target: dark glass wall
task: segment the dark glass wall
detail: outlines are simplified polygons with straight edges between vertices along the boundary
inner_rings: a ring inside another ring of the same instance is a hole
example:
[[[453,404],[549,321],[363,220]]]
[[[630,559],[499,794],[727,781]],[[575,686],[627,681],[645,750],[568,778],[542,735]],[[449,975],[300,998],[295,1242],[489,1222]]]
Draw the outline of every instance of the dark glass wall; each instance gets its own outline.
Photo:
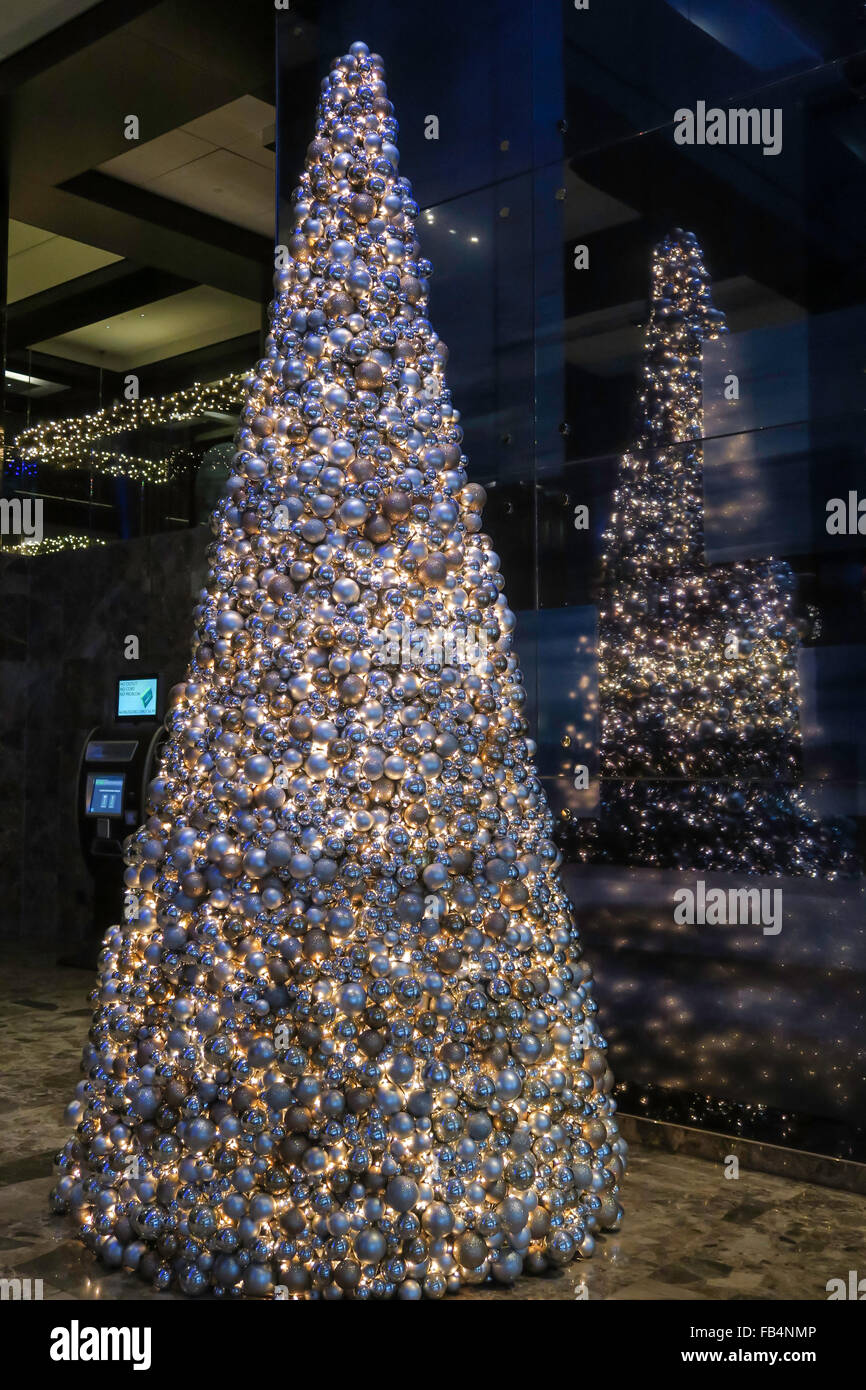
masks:
[[[865,952],[862,886],[864,603],[865,535],[828,532],[828,504],[863,487],[864,257],[866,26],[859,6],[798,0],[607,0],[603,3],[446,3],[421,9],[385,0],[373,7],[348,1],[298,6],[278,17],[278,178],[284,211],[311,135],[318,84],[333,58],[359,38],[382,55],[400,129],[401,169],[416,189],[423,252],[434,264],[430,316],[450,349],[449,382],[462,415],[472,478],[489,489],[484,523],[501,553],[549,799],[560,822],[568,885],[597,975],[624,1108],[862,1158]],[[598,637],[602,547],[622,454],[634,443],[653,247],[675,226],[696,234],[729,332],[704,344],[702,418],[704,564],[782,560],[793,576],[801,766],[795,790],[816,826],[845,839],[844,871],[732,873],[712,861],[671,867],[614,854],[602,862],[580,853],[575,824],[598,813],[600,730]],[[759,924],[683,925],[674,921],[675,892],[700,880],[710,889],[764,888],[782,893],[782,928],[770,935]],[[684,143],[681,111],[766,111],[766,134],[754,143]],[[587,767],[589,791],[575,789],[575,768]],[[575,526],[577,507],[588,508],[586,527]]]

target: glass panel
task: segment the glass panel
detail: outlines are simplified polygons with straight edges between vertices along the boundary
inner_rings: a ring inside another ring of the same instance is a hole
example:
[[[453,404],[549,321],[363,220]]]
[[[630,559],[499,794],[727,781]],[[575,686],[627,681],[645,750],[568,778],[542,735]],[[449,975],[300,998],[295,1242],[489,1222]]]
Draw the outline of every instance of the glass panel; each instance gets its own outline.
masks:
[[[838,1126],[863,1098],[863,1024],[856,1006],[865,966],[857,840],[862,814],[863,549],[856,492],[862,455],[863,147],[858,121],[860,25],[846,7],[666,0],[582,5],[511,7],[440,5],[423,17],[399,4],[316,6],[317,71],[358,36],[382,52],[400,130],[401,164],[421,206],[421,250],[434,264],[430,317],[450,348],[449,383],[462,417],[471,476],[489,490],[484,523],[502,557],[545,788],[558,821],[567,878],[597,971],[625,1108],[841,1152]],[[645,376],[653,249],[677,227],[696,235],[717,317],[704,323],[685,385],[689,435],[652,433],[669,414],[663,378]],[[783,924],[683,925],[674,920],[675,893],[698,882],[783,893]],[[281,114],[280,189],[291,189],[306,139],[307,78],[293,47],[311,40],[280,17]],[[654,688],[653,669],[666,670],[665,640],[697,678],[693,690]],[[625,720],[625,743],[613,757],[612,710]],[[612,616],[611,595],[629,608],[631,626]],[[729,608],[737,654],[725,658]],[[662,569],[644,565],[656,548]]]

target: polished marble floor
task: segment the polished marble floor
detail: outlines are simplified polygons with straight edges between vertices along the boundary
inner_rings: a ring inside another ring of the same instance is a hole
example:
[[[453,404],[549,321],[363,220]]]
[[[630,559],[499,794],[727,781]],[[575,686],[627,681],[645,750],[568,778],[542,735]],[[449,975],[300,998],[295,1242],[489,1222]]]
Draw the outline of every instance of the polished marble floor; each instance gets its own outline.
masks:
[[[574,1264],[556,1277],[521,1280],[511,1292],[487,1287],[468,1291],[465,1297],[483,1300],[513,1298],[547,1300],[825,1300],[827,1281],[857,1269],[866,1274],[866,1196],[740,1168],[739,1179],[726,1179],[721,1162],[635,1146],[625,1192],[626,1220],[620,1233],[603,1238],[592,1261]],[[16,959],[0,961],[0,1277],[41,1278],[46,1299],[167,1299],[127,1275],[103,1273],[91,1255],[70,1238],[65,1222],[47,1212],[53,1157],[67,1136],[62,1113],[78,1078],[80,1048],[88,1026],[91,977],[81,971],[50,969]]]

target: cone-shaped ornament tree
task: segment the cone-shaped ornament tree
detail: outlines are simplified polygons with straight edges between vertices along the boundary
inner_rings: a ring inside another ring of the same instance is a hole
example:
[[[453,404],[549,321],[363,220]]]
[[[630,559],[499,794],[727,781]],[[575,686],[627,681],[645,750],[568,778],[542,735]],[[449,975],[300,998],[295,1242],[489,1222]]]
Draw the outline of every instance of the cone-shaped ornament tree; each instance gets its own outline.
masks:
[[[270,1296],[433,1298],[491,1275],[504,1282],[591,1254],[597,1229],[617,1226],[625,1147],[617,1134],[607,1057],[570,909],[557,878],[551,819],[536,773],[498,557],[480,528],[484,489],[467,481],[458,415],[443,379],[446,350],[426,316],[429,263],[420,257],[411,187],[397,172],[396,128],[378,57],[357,43],[326,79],[277,288],[267,355],[250,378],[232,476],[214,516],[209,576],[197,611],[188,680],[173,693],[166,743],[146,823],[129,844],[127,879],[135,907],[105,941],[97,1004],[54,1202],[74,1214],[82,1240],[110,1265],[135,1271],[161,1288]]]
[[[769,559],[710,566],[704,555],[702,343],[727,331],[723,313],[713,307],[709,277],[693,233],[676,230],[655,247],[636,441],[621,461],[611,521],[605,533],[599,633],[599,674],[601,794],[598,822],[575,822],[578,857],[623,863],[832,877],[855,866],[841,822],[817,823],[796,788],[801,769],[798,662],[799,632],[794,613],[795,576],[787,562]]]

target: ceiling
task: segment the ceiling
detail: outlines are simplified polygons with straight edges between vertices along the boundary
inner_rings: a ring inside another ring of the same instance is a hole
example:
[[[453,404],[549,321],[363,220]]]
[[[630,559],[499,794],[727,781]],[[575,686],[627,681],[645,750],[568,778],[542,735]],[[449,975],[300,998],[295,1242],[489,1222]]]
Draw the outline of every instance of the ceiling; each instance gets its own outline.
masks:
[[[120,373],[159,361],[165,356],[167,346],[173,355],[185,354],[210,344],[222,342],[258,330],[261,313],[259,306],[243,298],[206,286],[199,286],[117,315],[91,323],[70,333],[33,344],[37,352],[105,368]]]
[[[88,406],[96,368],[120,374],[146,366],[170,388],[244,369],[258,356],[263,306],[270,296],[275,200],[274,12],[270,6],[241,7],[232,0],[209,0],[206,27],[197,0],[142,0],[38,3],[0,10],[0,96],[5,106],[10,176],[7,368],[64,387],[63,410],[72,414]],[[141,139],[127,140],[126,115],[137,114]],[[298,62],[306,62],[303,24],[299,24]],[[7,400],[7,410],[21,409],[17,396]]]
[[[96,167],[98,174],[244,230],[271,238],[274,218],[274,105],[247,93],[149,141],[140,142]],[[68,332],[38,337],[25,345],[38,353],[121,372],[259,331],[261,319],[260,302],[212,285],[198,285],[123,309],[92,318]],[[124,260],[114,252],[14,220],[9,225],[8,302],[22,307],[62,284],[73,289],[79,278]]]
[[[97,0],[27,0],[27,4],[8,5],[0,10],[0,61],[21,50],[74,17],[93,7]]]
[[[247,94],[182,126],[134,147],[98,166],[99,172],[265,236],[271,236],[274,223],[274,196],[275,158],[273,150],[275,107]]]
[[[12,220],[9,224],[8,303],[16,302],[119,260],[113,253]]]

